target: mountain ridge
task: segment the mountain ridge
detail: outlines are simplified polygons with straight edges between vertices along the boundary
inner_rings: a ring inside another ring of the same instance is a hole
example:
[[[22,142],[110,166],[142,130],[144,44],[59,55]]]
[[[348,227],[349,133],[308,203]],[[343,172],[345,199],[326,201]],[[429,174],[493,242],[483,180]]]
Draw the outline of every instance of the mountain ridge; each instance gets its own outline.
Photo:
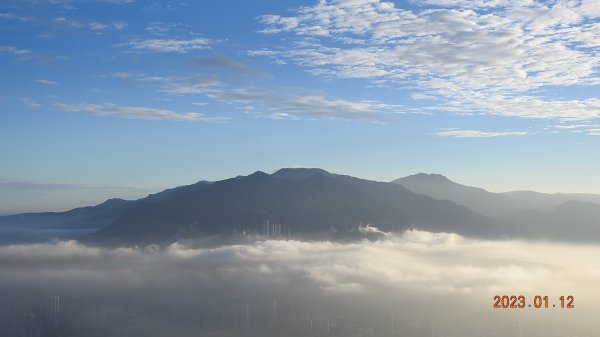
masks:
[[[578,215],[576,209],[585,210],[586,217],[595,217],[600,206],[596,204],[560,203],[548,209],[534,207],[508,193],[493,193],[480,188],[458,184],[440,174],[419,173],[389,182],[381,182],[332,173],[319,168],[282,168],[270,174],[261,171],[213,182],[205,181],[164,190],[137,200],[110,199],[99,205],[74,209],[66,212],[29,214],[21,214],[0,217],[0,235],[5,238],[14,232],[26,240],[29,232],[36,238],[84,238],[91,242],[120,241],[126,243],[143,243],[174,240],[185,238],[212,237],[241,230],[260,234],[262,220],[268,220],[294,227],[294,234],[307,238],[336,239],[327,233],[350,233],[361,225],[371,224],[387,231],[397,232],[412,228],[437,232],[453,232],[467,236],[494,238],[505,237],[582,239],[576,230],[579,226],[589,232],[595,230],[594,220],[582,219],[571,226],[560,225],[570,216]],[[544,198],[565,198],[566,194],[556,196],[540,194]]]
[[[375,182],[347,176],[332,174],[324,170],[310,171],[296,169],[292,171],[278,171],[270,175],[259,170],[247,176],[222,180],[211,184],[193,194],[175,196],[163,203],[150,205],[144,203],[134,206],[115,222],[97,233],[99,239],[108,239],[139,234],[149,240],[162,236],[174,236],[189,234],[213,235],[239,227],[251,227],[257,229],[262,221],[268,219],[294,226],[296,234],[317,238],[333,228],[340,232],[348,231],[362,223],[371,223],[385,230],[398,231],[414,227],[439,231],[456,229],[464,235],[493,233],[492,221],[467,209],[448,202],[417,195],[402,187],[387,183]]]
[[[420,174],[397,179],[392,182],[403,185],[416,193],[440,199],[446,199],[475,210],[500,222],[518,227],[522,235],[546,239],[554,239],[574,241],[600,241],[600,208],[600,195],[586,194],[572,194],[564,193],[548,194],[530,191],[517,191],[501,193],[494,193],[478,188],[462,185],[446,178],[442,180],[427,174]]]

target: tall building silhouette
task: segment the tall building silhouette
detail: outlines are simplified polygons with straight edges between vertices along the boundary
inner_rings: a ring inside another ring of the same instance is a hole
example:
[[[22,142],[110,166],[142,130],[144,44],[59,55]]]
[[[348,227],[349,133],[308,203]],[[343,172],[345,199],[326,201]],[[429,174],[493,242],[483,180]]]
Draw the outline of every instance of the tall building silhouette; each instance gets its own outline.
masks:
[[[270,220],[263,220],[263,236],[268,239],[269,238],[271,237],[270,233],[271,231],[271,227],[269,221]]]
[[[245,330],[249,329],[250,325],[251,309],[249,305],[248,304],[244,304],[242,308],[242,326]]]
[[[60,296],[48,296],[46,302],[46,324],[48,328],[54,330],[58,329],[59,324],[60,306]]]
[[[272,300],[271,305],[271,322],[273,325],[277,323],[278,319],[278,304],[276,300]]]

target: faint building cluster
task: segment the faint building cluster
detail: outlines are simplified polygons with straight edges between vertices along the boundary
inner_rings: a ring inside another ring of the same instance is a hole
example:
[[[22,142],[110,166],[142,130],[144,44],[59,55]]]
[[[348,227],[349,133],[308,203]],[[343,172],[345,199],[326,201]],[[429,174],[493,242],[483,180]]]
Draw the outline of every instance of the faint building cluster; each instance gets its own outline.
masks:
[[[61,308],[59,296],[48,296],[45,303],[22,303],[0,306],[0,336],[13,337],[59,337],[63,335],[62,331],[64,327],[60,319]]]
[[[293,238],[292,233],[292,225],[284,225],[280,223],[272,222],[269,220],[263,220],[261,226],[262,227],[252,229],[250,228],[234,228],[232,234],[234,240],[248,240],[252,241],[259,240],[290,240]]]
[[[284,226],[280,223],[273,223],[268,220],[264,220],[262,226],[262,234],[265,239],[291,239],[292,235],[292,231],[291,226]]]
[[[432,319],[416,320],[406,320],[398,314],[387,311],[376,312],[369,316],[354,316],[346,313],[320,307],[302,305],[293,301],[273,298],[255,299],[247,302],[214,300],[199,298],[193,301],[174,301],[151,306],[74,300],[70,301],[57,296],[48,296],[44,300],[18,305],[0,306],[0,337],[71,337],[94,336],[102,337],[119,336],[138,337],[145,336],[215,336],[268,337],[284,336],[295,337],[342,337],[353,336],[376,337],[434,337],[443,335],[434,333],[433,323]]]

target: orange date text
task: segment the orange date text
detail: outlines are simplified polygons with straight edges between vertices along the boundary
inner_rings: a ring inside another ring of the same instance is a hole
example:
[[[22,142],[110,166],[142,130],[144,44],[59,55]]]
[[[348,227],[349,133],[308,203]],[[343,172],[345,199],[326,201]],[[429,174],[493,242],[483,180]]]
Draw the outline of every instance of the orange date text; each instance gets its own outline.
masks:
[[[565,296],[561,296],[556,299],[552,299],[548,296],[537,295],[532,297],[528,297],[521,295],[495,295],[493,301],[493,308],[498,309],[514,309],[533,308],[537,309],[554,308],[563,308],[570,309],[574,308],[574,297],[571,295]]]

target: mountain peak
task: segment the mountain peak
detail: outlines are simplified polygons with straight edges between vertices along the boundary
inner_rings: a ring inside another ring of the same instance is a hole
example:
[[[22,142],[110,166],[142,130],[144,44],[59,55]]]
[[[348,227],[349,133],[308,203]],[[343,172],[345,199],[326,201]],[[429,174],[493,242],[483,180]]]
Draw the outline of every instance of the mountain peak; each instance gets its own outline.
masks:
[[[233,179],[235,180],[239,180],[258,181],[262,181],[268,178],[270,178],[270,175],[262,171],[258,170],[253,173],[246,176],[239,176]]]
[[[250,177],[254,177],[252,176],[258,177],[267,176],[268,174],[262,171],[259,170],[247,176]]]
[[[332,174],[320,168],[282,168],[271,175],[278,178],[290,179],[294,180],[303,179],[316,174],[328,176]]]
[[[452,181],[443,175],[439,174],[434,174],[422,173],[422,172],[417,174],[398,179],[399,180],[416,180],[420,181],[437,182],[437,183],[444,182],[449,183],[447,182],[452,182]]]

